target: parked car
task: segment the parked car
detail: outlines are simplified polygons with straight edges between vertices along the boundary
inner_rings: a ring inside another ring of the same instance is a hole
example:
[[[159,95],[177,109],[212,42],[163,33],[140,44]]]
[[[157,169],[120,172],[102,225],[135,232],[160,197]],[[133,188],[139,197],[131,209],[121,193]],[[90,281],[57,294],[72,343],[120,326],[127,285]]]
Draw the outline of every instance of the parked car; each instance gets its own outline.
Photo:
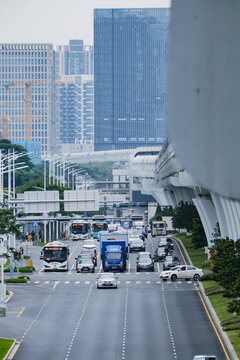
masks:
[[[216,356],[212,355],[195,355],[193,359],[194,360],[217,360]]]
[[[130,253],[134,251],[145,251],[145,249],[146,245],[144,241],[138,237],[134,238],[130,238],[129,241],[129,249]]]
[[[118,278],[114,273],[110,272],[106,273],[100,273],[98,277],[97,278],[97,288],[117,288],[117,278]]]
[[[76,270],[78,273],[81,272],[90,272],[94,273],[95,271],[95,266],[91,258],[84,257],[77,261],[76,266]]]
[[[170,280],[175,281],[178,279],[184,279],[188,280],[189,279],[194,279],[196,282],[203,274],[203,270],[190,265],[181,265],[172,268],[169,270],[162,271],[160,274],[160,278],[166,281],[168,279],[172,279]]]
[[[160,261],[164,260],[169,253],[169,250],[167,246],[161,246],[157,248],[155,252],[155,261]]]
[[[137,263],[137,269],[136,267],[137,272],[144,271],[150,271],[154,272],[154,262],[152,258],[149,255],[145,256],[140,255],[137,259],[136,265]],[[141,254],[143,253],[138,253]]]
[[[167,255],[165,258],[163,265],[163,270],[169,270],[169,269],[174,267],[178,265],[180,265],[180,261],[178,257],[177,256]]]
[[[92,250],[96,249],[96,244],[94,240],[90,239],[86,240],[84,240],[83,244],[83,248],[87,250]]]

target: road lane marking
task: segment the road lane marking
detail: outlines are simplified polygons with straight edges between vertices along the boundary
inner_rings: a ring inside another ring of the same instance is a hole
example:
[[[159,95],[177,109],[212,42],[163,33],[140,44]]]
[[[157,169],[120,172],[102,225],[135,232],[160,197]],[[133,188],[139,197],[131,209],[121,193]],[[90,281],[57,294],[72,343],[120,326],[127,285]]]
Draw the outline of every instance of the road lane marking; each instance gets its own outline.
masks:
[[[40,282],[38,281],[33,282],[36,284],[37,284]]]
[[[90,284],[90,281],[85,281],[85,284]]]
[[[227,360],[231,360],[230,359],[228,355],[225,347],[223,343],[219,333],[215,326],[215,325],[208,310],[204,300],[202,297],[202,296],[199,290],[197,290],[199,296],[203,305],[207,315],[216,334],[221,345],[224,352],[226,356]]]
[[[63,283],[67,284],[70,284],[70,281],[66,281]]]
[[[129,259],[128,272],[129,273],[130,273],[131,267],[130,259]]]
[[[46,284],[47,284],[50,282],[48,281],[43,282]]]
[[[151,284],[151,281],[146,281],[146,284]]]
[[[72,273],[73,268],[75,264],[73,262],[73,266],[72,264],[70,271],[67,273],[71,275]]]
[[[23,307],[19,312],[17,316],[18,319],[20,316],[21,316],[25,309],[25,307]]]
[[[140,281],[136,281],[136,284],[140,284],[142,282]]]
[[[52,290],[55,290],[56,286],[61,282],[59,281],[55,281],[54,285],[53,286]]]
[[[79,284],[81,282],[79,281],[75,281],[75,284]]]
[[[201,292],[196,288],[196,284],[195,287],[197,291],[203,305],[208,317],[213,328],[216,334],[224,352],[226,356],[227,360],[231,360],[230,359],[228,355],[225,347],[222,341],[219,333],[215,326],[215,325],[210,315],[204,300],[202,297]],[[177,245],[184,262],[185,266],[187,264],[185,258],[177,241],[174,242],[177,244]]]
[[[92,284],[89,289],[87,297],[85,302],[81,313],[76,326],[73,333],[72,339],[71,339],[67,353],[65,357],[65,360],[68,360],[70,353],[72,349],[72,348],[76,335],[78,329],[81,321],[83,317],[86,310],[86,308],[88,304],[89,299],[92,291]]]
[[[8,356],[8,360],[12,360],[14,357],[21,344],[21,342],[17,341],[16,340],[15,345],[10,355]]]
[[[82,243],[80,243],[76,245],[71,253],[68,258],[68,260],[70,260],[73,254],[80,245]]]

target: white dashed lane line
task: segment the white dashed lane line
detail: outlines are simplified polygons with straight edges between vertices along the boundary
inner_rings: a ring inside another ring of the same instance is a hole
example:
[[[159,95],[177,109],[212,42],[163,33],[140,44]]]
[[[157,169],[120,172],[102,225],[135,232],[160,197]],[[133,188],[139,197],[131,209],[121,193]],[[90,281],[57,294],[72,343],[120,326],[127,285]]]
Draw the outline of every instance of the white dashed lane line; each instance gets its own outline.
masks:
[[[128,287],[127,285],[126,290],[125,304],[124,319],[123,335],[122,342],[122,360],[126,359],[125,358],[126,339],[127,325],[127,321],[128,305]]]
[[[78,320],[71,339],[67,353],[65,357],[65,360],[68,360],[70,355],[75,338],[81,321],[83,317],[86,310],[87,305],[92,291],[92,286],[91,284],[89,291],[84,305],[82,311]]]

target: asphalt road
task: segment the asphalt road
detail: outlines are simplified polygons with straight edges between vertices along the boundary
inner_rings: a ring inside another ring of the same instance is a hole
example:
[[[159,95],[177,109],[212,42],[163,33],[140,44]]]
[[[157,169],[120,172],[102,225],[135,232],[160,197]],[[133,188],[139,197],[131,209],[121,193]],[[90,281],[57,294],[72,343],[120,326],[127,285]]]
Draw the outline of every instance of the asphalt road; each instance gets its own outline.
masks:
[[[9,285],[8,288],[13,291],[14,295],[7,305],[7,318],[0,318],[0,337],[14,337],[22,343],[14,359],[19,360],[41,359],[128,360],[175,360],[192,360],[195,354],[208,353],[213,353],[221,360],[227,359],[222,349],[216,334],[204,309],[197,291],[196,283],[192,281],[162,282],[159,278],[159,272],[162,267],[162,263],[155,263],[155,273],[136,273],[136,254],[130,254],[130,260],[127,272],[119,274],[118,283],[118,289],[96,289],[96,274],[76,274],[74,257],[81,251],[82,242],[69,242],[71,251],[70,270],[66,273],[43,273],[42,268],[42,263],[39,259],[40,248],[34,247],[29,248],[37,272],[31,276],[31,282],[27,285]],[[152,239],[149,235],[147,242],[147,250],[153,252],[157,244],[157,238]],[[101,271],[100,260],[96,271]],[[177,247],[174,252],[179,255]]]

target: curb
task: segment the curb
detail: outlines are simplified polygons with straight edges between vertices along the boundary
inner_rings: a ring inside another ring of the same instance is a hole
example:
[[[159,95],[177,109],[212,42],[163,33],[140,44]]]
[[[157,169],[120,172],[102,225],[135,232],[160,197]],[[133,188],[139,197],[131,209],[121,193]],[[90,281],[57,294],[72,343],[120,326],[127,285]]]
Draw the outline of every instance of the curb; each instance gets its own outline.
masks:
[[[225,347],[226,347],[229,357],[230,355],[231,360],[239,360],[239,359],[226,333],[226,332],[223,331],[221,326],[220,321],[208,297],[205,293],[204,288],[200,280],[196,286],[196,289],[200,291],[200,292],[214,324]],[[192,265],[193,265],[184,245],[181,240],[175,237],[172,237],[174,241],[176,241],[180,247],[184,254],[185,259],[186,257],[187,264]]]
[[[21,344],[21,342],[20,342],[15,339],[13,339],[14,341],[12,345],[7,353],[3,359],[4,360],[12,360],[14,356],[19,348]]]

